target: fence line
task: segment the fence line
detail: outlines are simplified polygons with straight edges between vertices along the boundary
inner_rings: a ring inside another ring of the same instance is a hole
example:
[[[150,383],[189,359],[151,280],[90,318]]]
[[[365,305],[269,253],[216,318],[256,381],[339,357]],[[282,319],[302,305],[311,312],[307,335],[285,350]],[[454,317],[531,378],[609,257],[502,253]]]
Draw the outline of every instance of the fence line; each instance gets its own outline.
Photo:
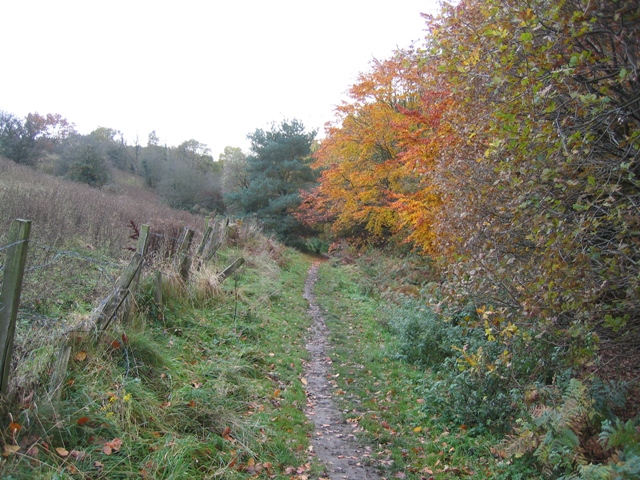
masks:
[[[93,334],[95,341],[112,323],[116,317],[125,322],[135,305],[133,299],[138,281],[147,259],[151,258],[147,249],[149,237],[163,238],[175,243],[171,249],[156,250],[171,262],[174,270],[186,284],[190,270],[201,267],[204,262],[211,259],[226,240],[237,242],[237,224],[230,224],[228,220],[210,222],[207,217],[200,244],[192,249],[191,242],[195,233],[186,226],[180,239],[151,231],[147,225],[141,225],[138,234],[137,248],[129,264],[121,271],[121,275],[111,293],[102,300],[89,319],[79,324],[62,328],[56,336],[59,345],[59,349],[49,385],[49,400],[59,399],[62,391],[73,343],[72,339],[80,333]],[[32,272],[45,269],[66,257],[95,264],[104,276],[103,267],[120,267],[120,264],[85,256],[71,250],[57,250],[54,246],[35,243],[35,247],[50,253],[52,257],[47,258],[47,254],[43,254],[43,263],[31,266],[22,272]],[[217,275],[221,283],[243,265],[244,258],[238,258]],[[162,301],[162,273],[157,271],[155,277],[155,293],[154,298],[160,305]],[[8,249],[7,259],[12,251],[11,247],[20,248],[21,243],[27,245],[27,239],[16,240],[11,238],[10,244],[0,247],[0,251]],[[0,368],[0,374],[8,375],[11,362],[11,353],[7,360]],[[0,318],[5,308],[5,302],[0,302]],[[5,394],[8,383],[8,377],[2,385]],[[11,335],[11,343],[15,332],[15,322]],[[6,280],[0,286],[5,287]]]
[[[28,240],[20,240],[16,241],[7,245],[0,247],[0,251],[2,251],[10,248],[17,245],[28,242]]]

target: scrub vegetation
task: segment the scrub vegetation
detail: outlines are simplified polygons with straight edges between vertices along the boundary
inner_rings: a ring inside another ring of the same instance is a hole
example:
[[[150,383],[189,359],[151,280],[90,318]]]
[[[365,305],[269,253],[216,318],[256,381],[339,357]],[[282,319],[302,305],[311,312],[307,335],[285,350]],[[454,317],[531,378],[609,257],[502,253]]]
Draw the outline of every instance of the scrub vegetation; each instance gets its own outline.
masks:
[[[59,114],[0,117],[0,261],[10,220],[27,217],[34,223],[9,396],[3,399],[3,477],[82,478],[312,478],[324,473],[309,451],[310,424],[304,416],[304,341],[310,321],[301,293],[311,254],[325,254],[315,291],[331,332],[332,394],[385,478],[524,478],[629,479],[640,476],[640,289],[639,98],[640,19],[636,1],[464,0],[443,5],[440,15],[425,17],[426,39],[370,66],[350,89],[320,141],[297,120],[285,120],[249,134],[251,152],[228,146],[217,161],[196,139],[174,147],[161,144],[153,131],[145,144],[128,144],[120,131],[102,127],[82,136]],[[97,345],[79,337],[62,398],[47,400],[46,386],[59,335],[82,322],[113,284],[143,222],[151,225],[153,243],[133,323],[116,325]],[[187,288],[167,273],[181,228],[189,226],[202,235],[203,215],[227,216],[237,232],[197,274]],[[167,271],[163,306],[154,303],[152,271]],[[217,273],[240,255],[247,261],[244,269],[221,284]]]

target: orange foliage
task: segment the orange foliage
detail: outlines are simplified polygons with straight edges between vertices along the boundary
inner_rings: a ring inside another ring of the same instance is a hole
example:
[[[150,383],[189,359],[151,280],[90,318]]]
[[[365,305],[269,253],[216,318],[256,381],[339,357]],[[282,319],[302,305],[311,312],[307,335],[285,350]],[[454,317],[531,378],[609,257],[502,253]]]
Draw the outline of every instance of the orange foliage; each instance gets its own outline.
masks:
[[[453,100],[446,87],[436,84],[430,68],[421,58],[421,53],[414,50],[398,51],[390,60],[375,63],[371,72],[362,75],[350,91],[351,101],[337,108],[338,121],[326,128],[326,138],[315,155],[315,167],[322,169],[320,185],[312,191],[303,194],[304,201],[298,217],[307,223],[330,222],[334,234],[345,237],[357,237],[361,240],[384,241],[396,234],[424,249],[429,250],[433,237],[431,226],[433,217],[440,203],[440,196],[431,183],[429,174],[443,144],[456,143],[456,139],[448,125],[442,121],[444,113],[452,108]]]
[[[449,299],[492,304],[504,318],[530,325],[535,319],[541,326],[594,346],[601,339],[640,343],[640,217],[638,208],[640,196],[640,132],[638,60],[640,56],[640,20],[634,0],[610,2],[567,1],[462,0],[454,6],[445,4],[439,17],[426,17],[429,35],[423,51],[408,49],[374,65],[350,90],[350,100],[337,108],[337,122],[326,127],[326,137],[316,154],[316,167],[323,169],[319,186],[305,195],[299,218],[308,223],[329,223],[335,236],[378,242],[393,239],[411,243],[418,249],[449,258],[443,269],[450,282]],[[590,348],[575,347],[576,359],[588,353]],[[583,325],[598,326],[598,337]]]

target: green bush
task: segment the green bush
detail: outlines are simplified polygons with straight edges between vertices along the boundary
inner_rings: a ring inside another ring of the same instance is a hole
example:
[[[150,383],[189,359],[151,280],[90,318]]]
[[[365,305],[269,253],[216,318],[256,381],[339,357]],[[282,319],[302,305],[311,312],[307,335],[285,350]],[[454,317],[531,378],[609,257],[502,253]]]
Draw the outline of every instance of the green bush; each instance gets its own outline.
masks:
[[[507,339],[491,338],[484,326],[479,321],[474,308],[470,307],[457,312],[436,313],[419,301],[407,298],[394,307],[393,316],[390,325],[398,340],[398,357],[415,364],[431,369],[436,375],[437,381],[422,386],[424,397],[430,400],[423,405],[427,413],[441,416],[444,420],[483,430],[506,431],[523,408],[525,390],[530,385],[550,383],[557,377],[556,372],[562,371],[563,351],[552,348],[548,343],[529,340],[523,331]]]
[[[470,342],[479,347],[478,342],[483,340],[469,330],[455,320],[463,315],[458,315],[447,321],[416,299],[406,298],[395,312],[389,326],[399,339],[399,348],[398,357],[408,362],[439,370],[444,361],[455,354],[452,345],[461,348],[466,344]],[[471,337],[464,335],[471,333]]]

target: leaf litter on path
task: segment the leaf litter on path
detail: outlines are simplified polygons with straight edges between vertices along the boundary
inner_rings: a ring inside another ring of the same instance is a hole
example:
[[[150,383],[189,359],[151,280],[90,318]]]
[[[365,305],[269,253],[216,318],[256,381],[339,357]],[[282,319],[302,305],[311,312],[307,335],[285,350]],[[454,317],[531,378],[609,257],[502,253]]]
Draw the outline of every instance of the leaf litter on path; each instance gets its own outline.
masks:
[[[313,321],[307,346],[311,359],[305,366],[307,401],[306,416],[316,425],[311,440],[311,454],[319,459],[325,467],[326,474],[323,478],[334,480],[377,480],[381,478],[371,464],[371,451],[370,447],[360,445],[354,434],[354,424],[345,421],[332,399],[333,386],[328,379],[331,375],[331,359],[327,356],[328,340],[328,331],[321,311],[315,300],[313,289],[317,279],[318,263],[314,263],[310,270],[305,284],[304,297],[309,303],[309,311]]]

